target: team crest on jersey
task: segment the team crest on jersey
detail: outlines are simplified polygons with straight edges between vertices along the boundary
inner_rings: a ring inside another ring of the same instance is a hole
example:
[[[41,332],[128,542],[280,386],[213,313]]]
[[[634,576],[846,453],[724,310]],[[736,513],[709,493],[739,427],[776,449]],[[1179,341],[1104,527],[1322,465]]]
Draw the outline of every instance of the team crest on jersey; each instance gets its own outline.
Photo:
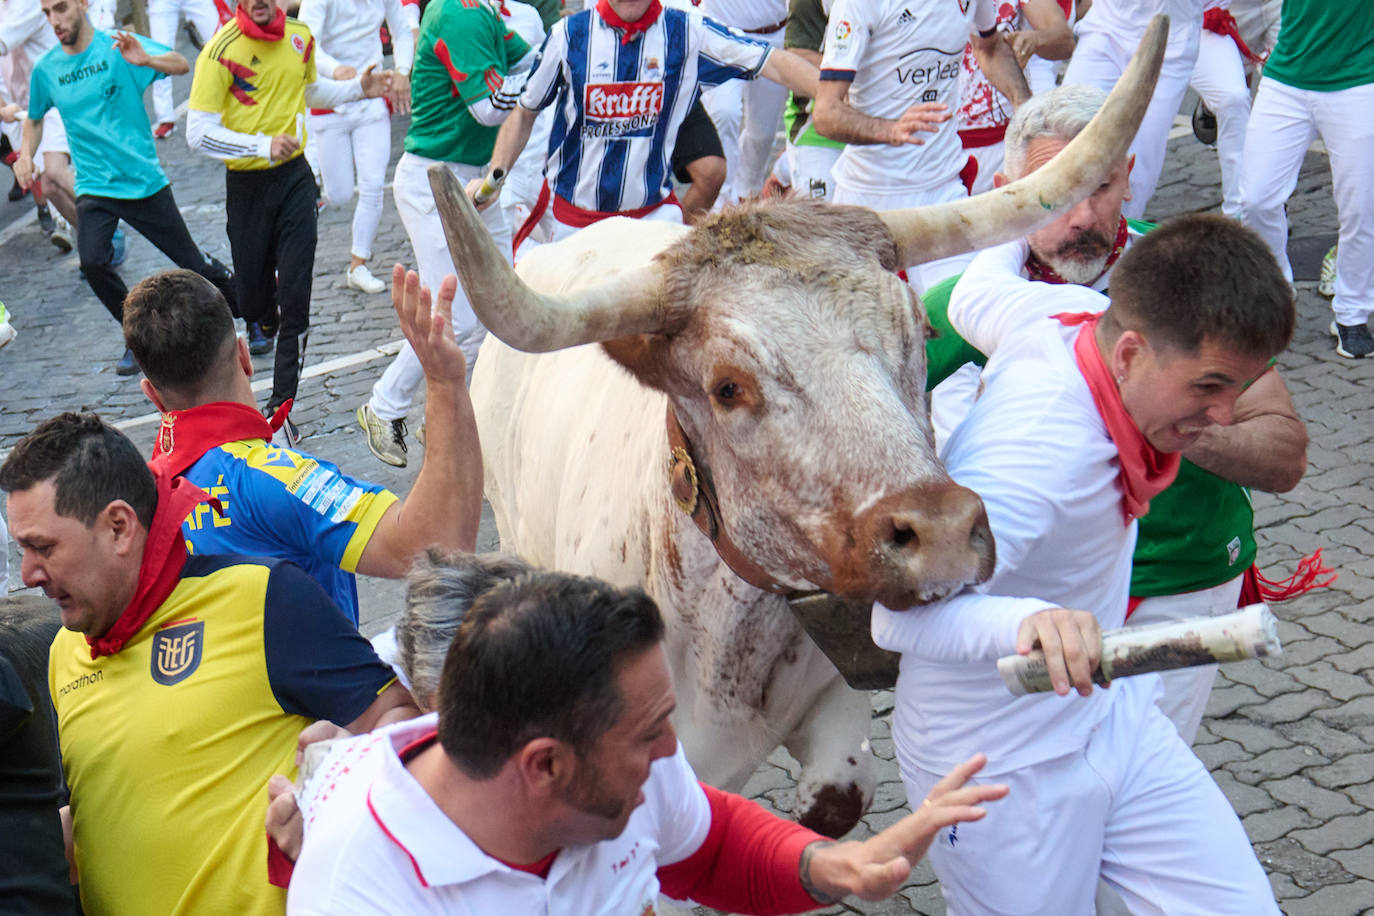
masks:
[[[166,686],[174,685],[184,680],[197,670],[202,658],[204,631],[204,622],[193,618],[168,624],[154,635],[151,652],[151,676],[156,683]]]
[[[852,25],[846,20],[841,20],[836,26],[834,36],[837,41],[845,41],[852,35]]]
[[[651,131],[657,120],[663,106],[664,92],[663,84],[658,82],[628,82],[589,83],[584,90],[584,109],[586,114],[583,132],[585,137],[616,137],[628,134],[644,135]]]
[[[298,33],[291,35],[291,43],[294,50],[299,54],[304,56],[306,46],[303,37]]]

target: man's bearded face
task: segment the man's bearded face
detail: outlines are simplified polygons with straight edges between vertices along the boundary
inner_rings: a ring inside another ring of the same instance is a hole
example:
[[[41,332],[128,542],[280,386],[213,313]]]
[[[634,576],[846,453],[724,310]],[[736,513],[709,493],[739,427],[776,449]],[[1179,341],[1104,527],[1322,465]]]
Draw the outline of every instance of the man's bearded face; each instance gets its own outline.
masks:
[[[1089,286],[1102,274],[1115,243],[1121,218],[1122,202],[1130,198],[1129,180],[1131,161],[1127,158],[1116,167],[1090,197],[1071,208],[1048,226],[1028,236],[1030,248],[1039,260],[1053,269],[1068,282]],[[1032,140],[1027,146],[1024,172],[1028,174],[1054,157],[1069,142],[1059,138],[1042,137]]]

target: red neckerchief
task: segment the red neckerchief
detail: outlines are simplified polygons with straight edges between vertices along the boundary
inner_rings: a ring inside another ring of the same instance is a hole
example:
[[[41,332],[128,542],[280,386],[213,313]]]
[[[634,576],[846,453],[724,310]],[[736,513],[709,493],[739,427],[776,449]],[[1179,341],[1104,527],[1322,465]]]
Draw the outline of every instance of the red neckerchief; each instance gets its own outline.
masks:
[[[178,411],[164,411],[154,447],[153,462],[166,462],[174,475],[182,474],[207,452],[225,443],[251,439],[271,440],[275,432],[282,427],[294,401],[288,400],[277,409],[270,421],[249,406],[235,402],[216,402]]]
[[[1053,268],[1039,260],[1032,252],[1027,260],[1026,267],[1030,279],[1034,281],[1061,284],[1068,283]],[[1127,218],[1121,216],[1116,238],[1111,252],[1098,278],[1106,274],[1119,258],[1125,249],[1129,236]]]
[[[243,5],[239,5],[235,12],[235,19],[242,33],[251,38],[266,41],[277,41],[284,37],[285,26],[285,12],[279,8],[273,19],[265,26],[260,26],[251,19]]]
[[[182,478],[175,476],[165,462],[153,462],[150,466],[155,478],[157,493],[157,505],[146,539],[134,597],[109,630],[102,636],[94,639],[87,637],[92,659],[117,653],[161,605],[176,587],[188,553],[180,525],[197,504],[204,502],[218,503],[202,490]]]
[[[1263,58],[1252,51],[1241,37],[1234,17],[1228,10],[1219,8],[1205,10],[1203,18],[1203,28],[1208,31],[1231,38],[1242,55],[1253,63],[1260,64],[1264,62]]]
[[[655,23],[662,11],[662,7],[659,0],[654,0],[641,18],[633,23],[627,22],[615,13],[608,0],[598,0],[596,10],[603,20],[612,27],[623,31],[621,44],[627,44],[635,38],[636,34],[645,32]]]
[[[1146,440],[1125,408],[1118,389],[1096,344],[1094,333],[1101,313],[1062,313],[1050,316],[1067,326],[1081,325],[1073,346],[1076,360],[1119,455],[1119,477],[1123,492],[1122,506],[1126,524],[1148,513],[1150,500],[1169,486],[1176,477],[1181,459],[1180,453],[1161,453]]]

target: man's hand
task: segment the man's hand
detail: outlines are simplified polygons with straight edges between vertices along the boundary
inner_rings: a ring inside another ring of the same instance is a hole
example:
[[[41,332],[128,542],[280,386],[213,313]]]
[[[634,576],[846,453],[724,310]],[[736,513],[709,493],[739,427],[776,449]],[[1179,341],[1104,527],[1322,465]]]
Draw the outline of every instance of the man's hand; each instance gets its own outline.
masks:
[[[305,750],[309,745],[323,741],[329,741],[351,735],[346,729],[328,720],[318,720],[302,730],[298,737],[297,748],[295,756],[295,764],[298,769],[303,765]]]
[[[151,58],[142,46],[138,39],[133,33],[126,31],[116,31],[113,37],[121,55],[127,63],[134,66],[145,67],[149,66]]]
[[[12,166],[15,177],[21,188],[29,189],[35,177],[35,167],[32,155],[22,150]]]
[[[1094,689],[1093,674],[1098,668],[1102,652],[1102,641],[1100,625],[1095,615],[1087,611],[1053,608],[1029,616],[1022,620],[1017,636],[1017,653],[1023,655],[1038,647],[1044,652],[1048,672],[1056,694],[1066,696],[1072,686],[1082,696],[1089,696]]]
[[[1014,55],[1017,63],[1021,68],[1025,68],[1030,58],[1036,54],[1041,44],[1042,36],[1036,31],[1032,29],[1009,32],[1001,36]]]
[[[295,154],[300,149],[300,143],[294,136],[282,134],[272,137],[270,156],[273,161],[285,161]]]
[[[853,894],[870,901],[885,899],[895,893],[928,849],[936,833],[943,828],[959,822],[977,821],[986,815],[979,803],[1000,799],[1008,793],[1008,786],[999,784],[966,785],[967,781],[986,764],[986,755],[977,754],[955,768],[934,786],[923,802],[914,812],[875,836],[863,842],[813,843],[804,850],[799,868],[803,885],[812,896],[824,903],[834,902]]]
[[[350,80],[357,76],[357,72],[355,68],[349,65],[342,64],[335,68],[332,78],[338,81],[345,81]]]
[[[445,276],[441,282],[436,300],[431,309],[431,294],[428,288],[420,286],[418,274],[397,264],[393,268],[392,299],[403,334],[411,345],[422,367],[427,383],[464,384],[466,376],[466,360],[456,341],[452,326],[452,302],[456,294],[458,280],[452,274]]]
[[[910,107],[896,120],[892,122],[891,131],[886,141],[889,145],[898,146],[909,144],[914,145],[923,145],[925,140],[917,135],[922,132],[934,132],[938,130],[938,125],[949,120],[952,116],[943,103],[919,103]]]
[[[393,74],[391,70],[375,71],[375,64],[370,64],[361,74],[361,87],[366,98],[376,98],[387,94],[391,89]]]
[[[18,121],[24,110],[18,103],[10,103],[0,107],[0,122],[11,123]]]
[[[268,803],[265,820],[266,833],[276,844],[282,853],[293,862],[299,858],[303,837],[303,820],[295,796],[295,786],[282,774],[274,774],[267,785]]]
[[[409,114],[411,110],[411,92],[409,75],[397,72],[393,72],[391,83],[390,98],[391,104],[396,113],[402,115]]]
[[[497,193],[490,196],[485,200],[479,203],[477,197],[485,181],[485,176],[469,180],[465,187],[465,192],[476,209],[480,212],[485,210],[497,202],[500,196],[500,187],[497,188]]]

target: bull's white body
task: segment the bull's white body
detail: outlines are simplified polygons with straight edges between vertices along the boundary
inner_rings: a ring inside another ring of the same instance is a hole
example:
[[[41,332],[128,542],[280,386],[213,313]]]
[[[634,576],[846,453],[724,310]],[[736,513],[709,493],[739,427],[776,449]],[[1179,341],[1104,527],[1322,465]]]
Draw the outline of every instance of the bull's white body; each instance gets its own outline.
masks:
[[[641,385],[594,344],[537,356],[521,353],[488,336],[475,367],[471,391],[482,439],[487,498],[493,509],[504,548],[539,566],[596,577],[621,586],[639,585],[660,605],[668,625],[667,645],[678,701],[674,722],[698,775],[707,783],[738,791],[772,749],[784,744],[804,766],[798,789],[799,809],[806,810],[827,785],[837,793],[860,793],[865,804],[873,790],[873,765],[867,742],[871,717],[867,694],[852,690],[799,627],[783,599],[746,584],[725,566],[709,541],[672,501],[667,468],[666,395]],[[623,245],[578,250],[575,241],[539,250],[518,267],[523,280],[542,293],[560,292],[598,283],[619,270],[640,265],[686,230],[661,224],[629,223]]]

